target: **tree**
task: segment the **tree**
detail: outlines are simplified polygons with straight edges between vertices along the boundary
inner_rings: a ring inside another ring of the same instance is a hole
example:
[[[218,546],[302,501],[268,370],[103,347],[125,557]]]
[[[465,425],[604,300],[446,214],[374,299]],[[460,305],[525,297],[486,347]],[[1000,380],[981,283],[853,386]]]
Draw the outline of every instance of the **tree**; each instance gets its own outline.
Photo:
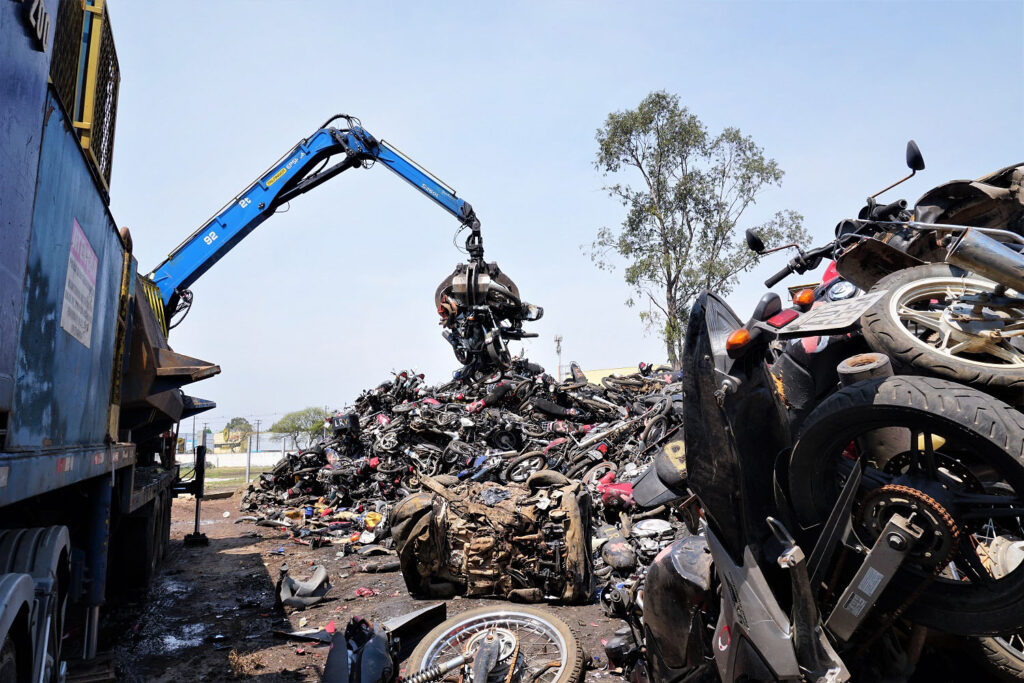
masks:
[[[247,450],[249,437],[254,431],[253,427],[245,417],[233,417],[225,426],[223,430],[223,435],[226,443],[237,444],[231,447],[231,451],[243,452]],[[238,438],[231,438],[233,434]]]
[[[595,165],[606,177],[612,175],[629,179],[603,188],[628,209],[619,229],[602,227],[588,250],[593,260],[601,269],[612,269],[615,255],[626,260],[625,279],[635,294],[626,302],[631,306],[641,303],[648,307],[639,315],[649,329],[657,327],[665,343],[669,362],[678,369],[689,308],[697,294],[706,288],[727,295],[736,283],[739,274],[752,268],[760,260],[735,233],[740,217],[765,187],[781,184],[783,172],[752,139],[735,128],[728,128],[712,136],[704,124],[671,94],[661,91],[649,93],[636,109],[611,113],[596,134],[598,149]],[[767,246],[807,240],[800,215],[792,211],[779,211],[769,221],[754,227]]]
[[[232,431],[253,432],[253,428],[249,421],[243,417],[235,417],[228,421],[228,422],[224,428],[224,433],[226,434]]]
[[[323,408],[315,407],[309,407],[302,410],[288,413],[271,426],[271,432],[284,433],[295,439],[297,446],[301,436],[307,445],[311,444],[322,436],[324,421],[331,417],[331,412]]]

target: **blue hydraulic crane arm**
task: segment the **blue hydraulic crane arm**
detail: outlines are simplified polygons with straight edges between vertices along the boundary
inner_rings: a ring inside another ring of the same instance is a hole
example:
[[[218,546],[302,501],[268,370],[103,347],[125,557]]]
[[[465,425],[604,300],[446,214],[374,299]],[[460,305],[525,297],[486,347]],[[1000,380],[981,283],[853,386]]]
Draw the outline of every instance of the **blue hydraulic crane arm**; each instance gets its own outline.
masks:
[[[309,138],[303,140],[174,250],[150,275],[159,290],[164,307],[168,307],[204,273],[286,202],[351,168],[380,163],[393,171],[449,212],[471,230],[466,246],[473,260],[482,260],[483,252],[479,221],[469,203],[457,197],[454,190],[383,141],[379,141],[362,128],[354,117],[339,115],[329,120]],[[316,166],[337,155],[345,155],[342,160],[327,168]],[[327,126],[338,118],[346,119],[347,127],[340,129]]]

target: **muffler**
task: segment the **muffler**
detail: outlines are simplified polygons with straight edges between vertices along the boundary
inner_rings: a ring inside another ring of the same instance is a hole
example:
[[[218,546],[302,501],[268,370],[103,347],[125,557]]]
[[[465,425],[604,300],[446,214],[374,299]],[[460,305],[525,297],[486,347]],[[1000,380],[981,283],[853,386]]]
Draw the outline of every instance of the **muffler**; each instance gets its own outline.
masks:
[[[948,251],[945,262],[972,271],[1015,290],[1019,293],[1024,293],[1024,256],[976,229],[972,228],[967,230],[953,242]]]

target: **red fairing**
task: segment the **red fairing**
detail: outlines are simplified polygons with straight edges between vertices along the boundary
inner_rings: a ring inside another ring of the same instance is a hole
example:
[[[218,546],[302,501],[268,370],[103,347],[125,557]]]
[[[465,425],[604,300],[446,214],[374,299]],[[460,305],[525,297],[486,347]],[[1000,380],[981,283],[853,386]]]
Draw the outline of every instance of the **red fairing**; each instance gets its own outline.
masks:
[[[822,282],[822,286],[826,286],[836,279],[840,277],[836,267],[836,263],[833,259],[829,264],[823,276]]]

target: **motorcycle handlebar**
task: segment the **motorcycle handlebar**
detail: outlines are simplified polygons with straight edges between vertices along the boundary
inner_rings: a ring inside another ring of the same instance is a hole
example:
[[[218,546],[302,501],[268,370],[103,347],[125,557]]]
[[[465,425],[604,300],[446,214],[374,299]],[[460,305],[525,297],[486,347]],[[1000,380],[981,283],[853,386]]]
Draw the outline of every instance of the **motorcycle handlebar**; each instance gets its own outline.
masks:
[[[872,218],[879,220],[885,220],[895,216],[907,208],[907,201],[902,199],[882,206],[877,206],[872,212]]]
[[[764,285],[769,288],[773,287],[793,272],[801,273],[817,268],[824,257],[832,253],[834,245],[834,243],[830,243],[820,247],[816,248],[806,252],[801,252],[800,255],[790,260],[784,268],[764,282]]]
[[[764,283],[765,287],[769,288],[773,287],[793,272],[792,266],[788,264],[784,268],[768,279]]]

